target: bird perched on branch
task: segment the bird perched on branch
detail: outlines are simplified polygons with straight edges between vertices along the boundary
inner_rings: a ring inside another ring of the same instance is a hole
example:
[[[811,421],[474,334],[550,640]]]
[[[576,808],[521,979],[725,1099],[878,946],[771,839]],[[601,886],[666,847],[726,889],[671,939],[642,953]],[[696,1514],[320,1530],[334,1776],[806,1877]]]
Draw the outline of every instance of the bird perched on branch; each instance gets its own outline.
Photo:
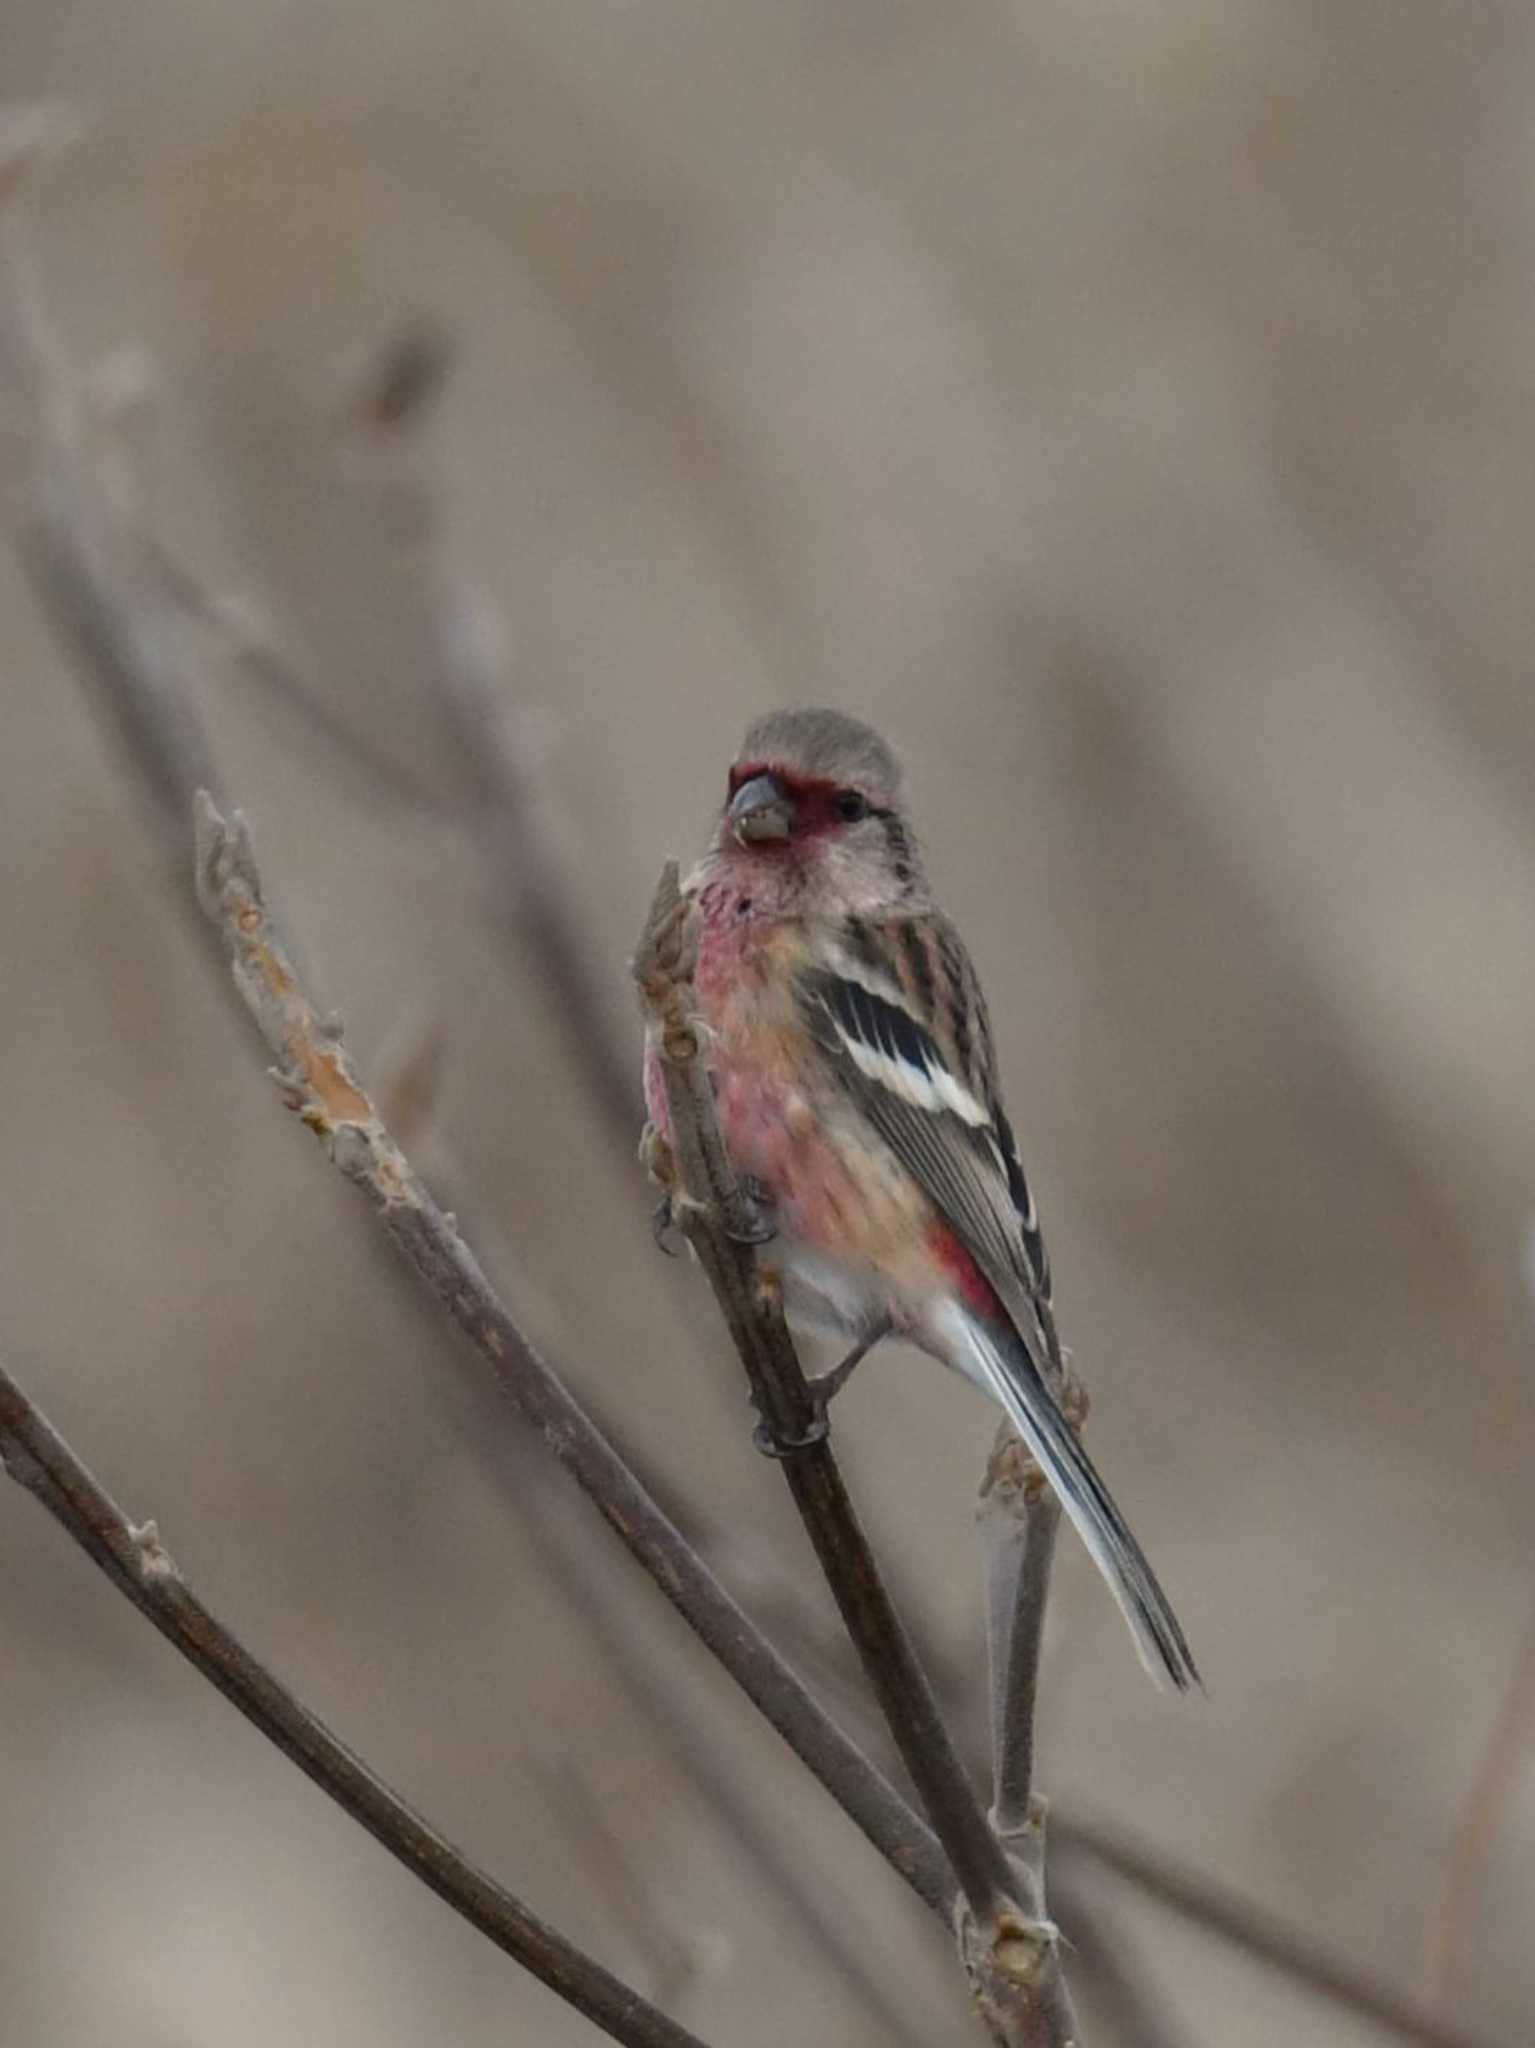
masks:
[[[724,807],[707,852],[684,886],[697,916],[696,1001],[706,1027],[722,1135],[734,1165],[766,1199],[774,1234],[762,1256],[780,1271],[790,1318],[854,1343],[833,1384],[882,1336],[901,1336],[973,1381],[1003,1407],[1063,1505],[1125,1614],[1148,1669],[1182,1689],[1198,1680],[1193,1658],[1169,1602],[1060,1404],[1065,1378],[1040,1227],[999,1090],[987,1007],[962,939],[934,903],[902,800],[900,767],[888,744],[868,726],[831,709],[775,712],[753,724],[730,774]],[[658,1128],[666,1130],[665,1086],[653,1056],[646,1068],[647,1107]]]

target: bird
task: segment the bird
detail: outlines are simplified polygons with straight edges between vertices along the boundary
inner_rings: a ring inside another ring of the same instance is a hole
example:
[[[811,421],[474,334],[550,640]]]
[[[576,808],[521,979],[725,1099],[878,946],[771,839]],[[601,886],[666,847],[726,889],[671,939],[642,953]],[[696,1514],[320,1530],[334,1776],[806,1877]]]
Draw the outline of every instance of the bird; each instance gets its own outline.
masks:
[[[772,1236],[759,1255],[778,1274],[790,1322],[852,1343],[846,1360],[822,1381],[830,1392],[875,1343],[904,1339],[981,1388],[1008,1416],[1120,1605],[1147,1670],[1182,1692],[1201,1680],[1170,1601],[1061,1405],[1067,1379],[1040,1223],[1000,1092],[994,1036],[978,977],[956,927],[935,903],[904,800],[902,769],[892,748],[871,726],[838,710],[777,710],[753,722],[729,771],[724,801],[706,851],[682,887],[696,931],[695,996],[726,1154],[767,1210]],[[646,1111],[663,1138],[667,1128],[664,1080],[654,1050],[645,1068]]]

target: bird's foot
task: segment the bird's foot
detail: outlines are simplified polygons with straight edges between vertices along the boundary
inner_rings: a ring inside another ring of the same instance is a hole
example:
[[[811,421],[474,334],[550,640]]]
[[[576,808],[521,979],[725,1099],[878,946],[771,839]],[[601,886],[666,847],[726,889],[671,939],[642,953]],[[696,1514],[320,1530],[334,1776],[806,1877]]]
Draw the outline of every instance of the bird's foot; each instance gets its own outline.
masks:
[[[891,1330],[887,1320],[873,1327],[835,1367],[810,1379],[807,1384],[813,1414],[804,1432],[798,1438],[785,1438],[777,1434],[765,1420],[759,1420],[753,1432],[753,1441],[759,1452],[769,1457],[782,1458],[825,1441],[829,1433],[829,1404],[845,1385],[858,1364]]]
[[[664,1255],[675,1258],[678,1249],[668,1240],[676,1224],[672,1195],[664,1194],[653,1211],[651,1219],[651,1230],[654,1243]]]
[[[888,1319],[883,1319],[865,1334],[836,1366],[814,1377],[810,1384],[812,1395],[823,1411],[847,1383],[856,1367],[880,1341],[890,1334],[891,1326]]]
[[[734,1242],[750,1246],[760,1246],[771,1241],[776,1234],[776,1226],[772,1218],[773,1197],[763,1181],[750,1174],[741,1174],[737,1181],[737,1198],[724,1222],[726,1233]]]
[[[643,1128],[638,1149],[639,1161],[653,1182],[662,1189],[662,1196],[652,1215],[651,1223],[652,1235],[657,1247],[670,1257],[675,1255],[674,1247],[667,1242],[672,1230],[679,1227],[676,1209],[677,1190],[675,1160],[669,1139],[654,1122],[647,1121]]]
[[[676,1172],[674,1156],[669,1139],[655,1122],[647,1120],[642,1130],[638,1147],[638,1157],[640,1163],[654,1183],[666,1191],[669,1197],[676,1185]]]
[[[829,1423],[824,1407],[816,1405],[804,1431],[798,1436],[781,1435],[764,1419],[759,1419],[753,1430],[753,1444],[762,1455],[775,1459],[786,1458],[825,1442],[829,1434]]]

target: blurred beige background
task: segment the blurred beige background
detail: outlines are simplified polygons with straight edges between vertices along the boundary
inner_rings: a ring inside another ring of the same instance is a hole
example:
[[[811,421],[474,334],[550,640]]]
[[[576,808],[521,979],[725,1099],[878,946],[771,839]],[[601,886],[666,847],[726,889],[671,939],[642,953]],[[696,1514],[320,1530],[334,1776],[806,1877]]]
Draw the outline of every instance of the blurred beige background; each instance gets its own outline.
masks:
[[[156,364],[155,503],[184,554],[278,621],[343,716],[451,794],[454,782],[372,508],[337,444],[336,397],[367,352],[423,313],[456,338],[440,448],[456,560],[503,614],[514,696],[543,755],[578,918],[615,1035],[632,1031],[625,964],[660,859],[698,844],[742,726],[771,703],[830,700],[873,718],[903,749],[935,873],[983,968],[1101,1461],[1176,1597],[1210,1683],[1208,1703],[1157,1698],[1078,1549],[1059,1567],[1040,1742],[1055,1801],[1147,1837],[1405,1985],[1413,1982],[1439,1866],[1533,1599],[1535,1352],[1516,1277],[1535,1186],[1535,575],[1534,35],[1527,8],[1336,4],[713,5],[458,0],[430,9],[11,0],[0,23],[5,98],[77,100],[96,125],[39,191],[32,228],[43,284],[77,366],[138,347]],[[0,1351],[134,1513],[152,1514],[197,1586],[385,1775],[569,1931],[722,2045],[890,2038],[654,1739],[509,1498],[495,1418],[304,1134],[284,1121],[176,909],[138,798],[9,557],[0,563]],[[413,1885],[170,1655],[14,1487],[0,1492],[0,2042],[6,2048],[581,2043],[591,2032]],[[782,1622],[784,1586],[825,1612],[695,1279],[651,1251],[648,1188],[582,1088],[568,1040],[452,829],[399,810],[228,663],[206,662],[202,705],[300,948],[371,1072],[435,1030],[442,1091],[424,1153],[496,1276],[693,1511],[731,1582]],[[941,1938],[579,1515],[574,1537],[665,1680],[689,1692],[699,1740],[929,2043],[970,2040]],[[849,1473],[974,1743],[983,1699],[972,1494],[993,1424],[980,1401],[896,1353],[864,1371],[838,1413]],[[1093,1882],[1189,2048],[1380,2039],[1150,1908]],[[1464,2016],[1512,2042],[1534,2034],[1535,1769],[1524,1771],[1477,1894]],[[647,1908],[623,1902],[609,1825]]]

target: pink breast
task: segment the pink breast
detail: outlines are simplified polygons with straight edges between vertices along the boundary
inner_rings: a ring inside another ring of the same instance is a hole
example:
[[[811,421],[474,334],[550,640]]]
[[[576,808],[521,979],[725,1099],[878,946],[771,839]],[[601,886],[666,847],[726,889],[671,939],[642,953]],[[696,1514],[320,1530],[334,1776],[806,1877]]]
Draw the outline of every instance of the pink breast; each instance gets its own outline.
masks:
[[[709,1062],[716,1078],[716,1101],[725,1145],[737,1170],[754,1176],[771,1196],[778,1233],[832,1251],[859,1243],[879,1227],[870,1211],[876,1190],[861,1184],[828,1127],[827,1104],[818,1094],[815,1063],[783,1000],[784,962],[776,956],[783,926],[739,914],[737,893],[720,885],[705,891],[695,981],[700,1012],[710,1029]],[[645,1082],[648,1113],[663,1131],[668,1128],[659,1062],[647,1055]]]

